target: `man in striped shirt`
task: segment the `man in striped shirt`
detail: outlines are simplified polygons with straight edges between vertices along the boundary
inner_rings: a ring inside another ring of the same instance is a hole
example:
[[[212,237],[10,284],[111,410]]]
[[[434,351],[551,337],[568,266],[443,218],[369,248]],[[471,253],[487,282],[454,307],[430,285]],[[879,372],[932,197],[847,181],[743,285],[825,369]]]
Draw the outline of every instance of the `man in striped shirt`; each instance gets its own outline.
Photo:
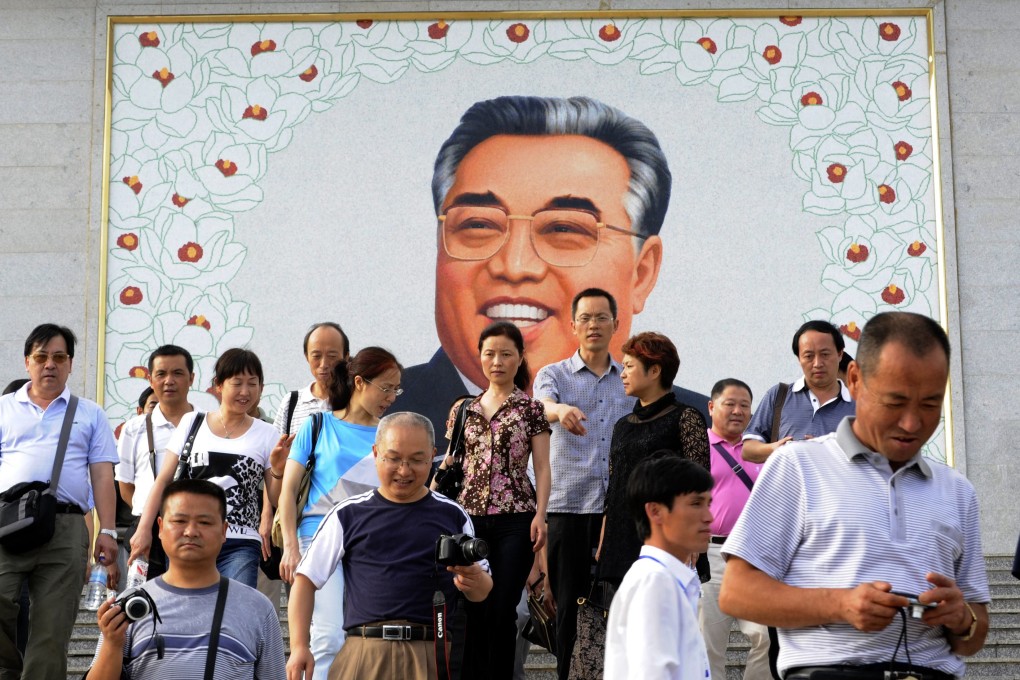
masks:
[[[983,561],[975,490],[968,480],[947,466],[924,458],[919,451],[938,427],[949,371],[949,339],[935,321],[916,314],[896,312],[877,315],[867,324],[860,339],[857,360],[848,367],[848,386],[856,401],[856,417],[845,418],[833,434],[785,446],[770,457],[741,516],[722,549],[728,560],[719,606],[728,614],[779,628],[780,652],[778,665],[786,680],[888,680],[910,676],[923,680],[946,680],[964,675],[963,658],[981,650],[987,633],[989,592]],[[914,597],[923,607],[910,607],[907,595]]]

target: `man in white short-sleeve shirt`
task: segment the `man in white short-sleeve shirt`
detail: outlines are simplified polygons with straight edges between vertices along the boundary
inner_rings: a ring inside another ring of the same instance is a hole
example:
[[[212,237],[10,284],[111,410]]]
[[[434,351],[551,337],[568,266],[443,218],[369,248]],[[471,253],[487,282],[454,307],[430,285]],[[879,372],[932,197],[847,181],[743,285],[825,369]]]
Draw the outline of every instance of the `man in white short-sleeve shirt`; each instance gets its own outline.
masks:
[[[856,402],[856,417],[845,418],[833,434],[785,446],[770,457],[738,522],[722,548],[728,559],[719,606],[733,616],[777,627],[780,641],[779,669],[787,680],[834,678],[853,672],[854,678],[882,680],[890,670],[925,680],[943,680],[964,675],[963,658],[982,649],[987,631],[989,593],[981,546],[976,495],[970,482],[946,465],[924,458],[919,451],[938,427],[949,371],[949,341],[937,322],[917,314],[897,312],[876,315],[866,326],[859,341],[857,360],[849,365],[848,386]],[[915,597],[925,607],[922,618],[912,618],[907,596]]]
[[[694,566],[699,554],[705,552],[710,541],[712,514],[710,508],[713,480],[709,471],[693,461],[673,456],[643,460],[633,471],[627,485],[628,503],[644,539],[639,557],[625,575],[611,605],[606,633],[605,680],[708,680],[710,673],[708,659],[698,620],[701,584]]]

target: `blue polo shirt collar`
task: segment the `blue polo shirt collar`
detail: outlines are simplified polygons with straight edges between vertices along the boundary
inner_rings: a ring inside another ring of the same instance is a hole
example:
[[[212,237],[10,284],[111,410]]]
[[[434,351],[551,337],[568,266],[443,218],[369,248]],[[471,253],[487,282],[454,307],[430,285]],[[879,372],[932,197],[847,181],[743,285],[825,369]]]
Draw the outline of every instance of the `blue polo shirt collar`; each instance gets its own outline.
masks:
[[[851,402],[852,398],[847,387],[842,380],[838,380],[840,387],[839,397],[846,402]],[[803,376],[792,383],[791,388],[792,392],[799,392],[807,389],[806,381]]]
[[[580,356],[579,350],[577,350],[567,359],[567,364],[573,374],[583,370],[591,371]],[[614,370],[618,373],[622,373],[622,366],[610,354],[610,365],[608,373]]]

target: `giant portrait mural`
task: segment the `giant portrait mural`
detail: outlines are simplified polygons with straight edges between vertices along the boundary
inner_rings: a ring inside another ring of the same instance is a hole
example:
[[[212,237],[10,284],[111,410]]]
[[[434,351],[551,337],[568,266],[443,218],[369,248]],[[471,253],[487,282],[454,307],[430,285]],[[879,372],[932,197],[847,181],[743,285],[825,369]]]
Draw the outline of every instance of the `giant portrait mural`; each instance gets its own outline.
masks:
[[[231,346],[248,346],[262,357],[268,377],[262,406],[271,413],[287,391],[310,382],[299,344],[310,323],[326,320],[342,323],[355,350],[368,345],[386,346],[408,367],[400,407],[444,413],[450,399],[482,383],[475,342],[490,320],[509,319],[522,327],[533,371],[577,349],[570,327],[570,298],[589,285],[606,288],[618,299],[620,328],[614,350],[633,332],[656,329],[672,337],[681,354],[679,385],[705,394],[719,377],[741,377],[760,395],[769,385],[800,375],[788,341],[804,319],[825,318],[839,327],[852,354],[864,322],[880,310],[911,310],[945,320],[929,13],[711,16],[648,13],[624,14],[155,18],[111,18],[110,33],[103,403],[114,425],[128,417],[145,382],[147,353],[162,343],[182,344],[196,356],[196,404],[210,406],[209,384],[216,357]],[[942,427],[926,450],[934,458],[947,458]]]

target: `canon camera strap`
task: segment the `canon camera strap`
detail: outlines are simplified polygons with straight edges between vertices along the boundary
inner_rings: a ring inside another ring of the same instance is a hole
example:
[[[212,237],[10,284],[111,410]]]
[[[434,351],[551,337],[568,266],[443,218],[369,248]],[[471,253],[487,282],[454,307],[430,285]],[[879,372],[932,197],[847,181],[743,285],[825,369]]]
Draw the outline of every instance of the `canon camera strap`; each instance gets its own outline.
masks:
[[[438,680],[450,680],[449,654],[450,648],[448,635],[446,598],[440,586],[439,565],[436,563],[434,572],[436,587],[433,598],[433,620],[434,642],[437,676]]]

